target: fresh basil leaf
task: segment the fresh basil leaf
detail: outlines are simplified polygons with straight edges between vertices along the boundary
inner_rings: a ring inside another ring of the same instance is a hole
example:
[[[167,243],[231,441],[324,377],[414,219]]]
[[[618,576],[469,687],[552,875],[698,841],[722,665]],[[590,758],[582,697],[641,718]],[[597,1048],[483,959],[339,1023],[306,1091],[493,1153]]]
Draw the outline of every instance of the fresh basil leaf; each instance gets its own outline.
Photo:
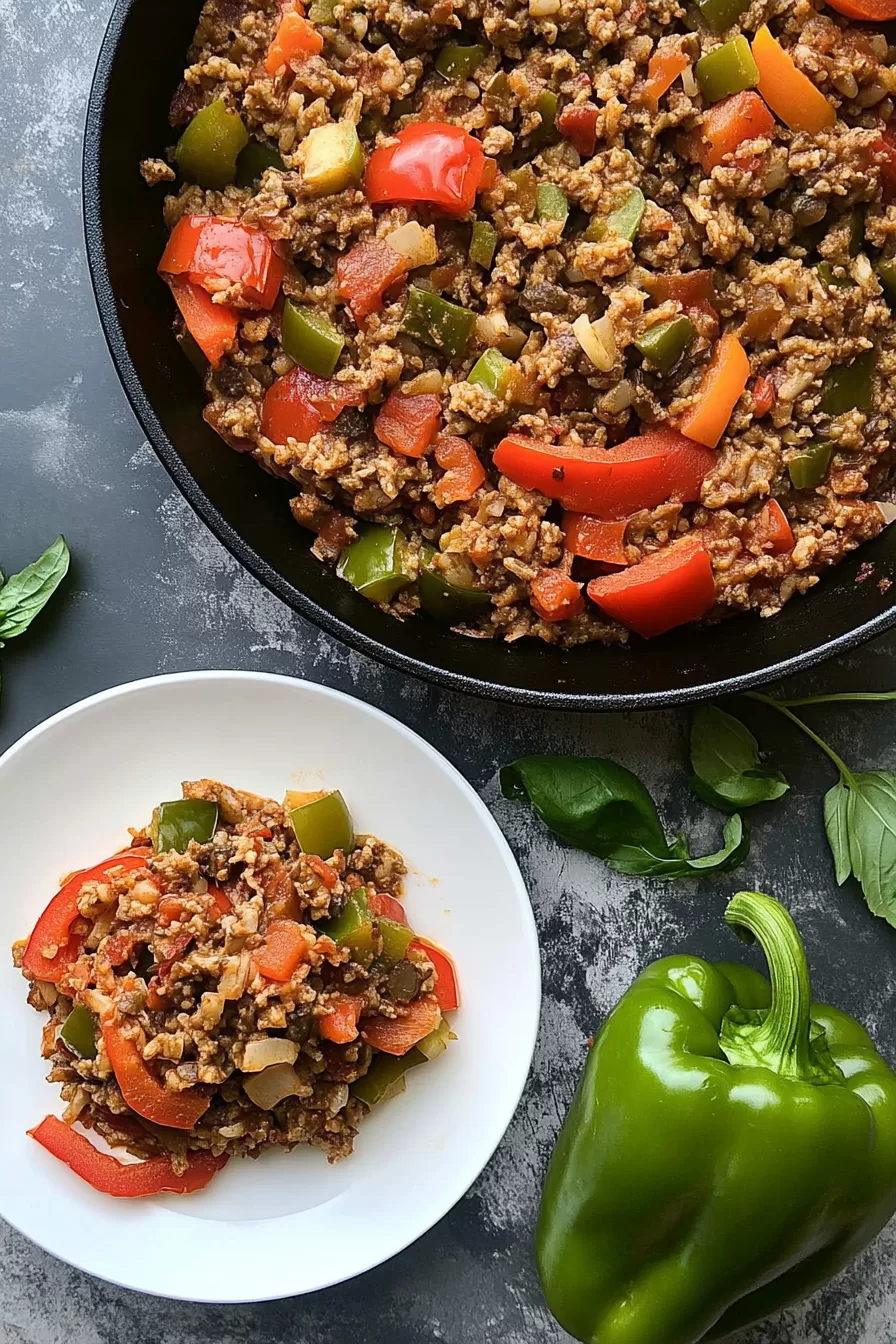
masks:
[[[866,901],[872,911],[896,927],[896,775],[887,771],[872,771],[852,775],[843,783],[848,790],[849,850],[852,872],[861,884]]]
[[[841,781],[827,792],[824,802],[824,816],[826,833],[835,864],[835,874],[838,885],[842,885],[852,872],[849,844],[849,788]]]
[[[693,860],[685,841],[679,837],[669,842],[650,794],[633,772],[607,759],[554,756],[523,757],[501,770],[501,790],[506,798],[529,801],[538,815],[561,840],[600,857],[621,873],[662,878],[697,876],[714,870],[726,871],[740,863],[747,853],[750,841],[739,816],[726,822],[724,847],[714,854]]]
[[[61,535],[38,559],[18,573],[11,576],[0,590],[0,638],[7,640],[24,633],[52,596],[68,571],[70,560],[69,548]]]
[[[756,739],[742,722],[714,705],[699,706],[693,716],[690,741],[691,761],[694,772],[691,782],[692,790],[706,802],[727,812],[779,798],[789,789],[788,782],[780,771],[762,765]]]

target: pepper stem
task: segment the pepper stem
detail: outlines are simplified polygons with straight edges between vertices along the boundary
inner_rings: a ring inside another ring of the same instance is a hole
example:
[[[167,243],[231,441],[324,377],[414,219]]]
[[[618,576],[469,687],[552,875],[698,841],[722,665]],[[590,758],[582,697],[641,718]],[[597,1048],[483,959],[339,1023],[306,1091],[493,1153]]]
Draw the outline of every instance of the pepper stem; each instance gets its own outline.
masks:
[[[732,1064],[766,1067],[782,1077],[814,1083],[832,1083],[843,1078],[828,1054],[823,1036],[811,1022],[811,991],[808,967],[801,937],[788,911],[775,899],[763,893],[741,891],[732,898],[725,912],[725,920],[745,942],[759,941],[767,960],[771,983],[771,1006],[766,1010],[731,1009],[724,1020],[720,1036],[721,1047]]]

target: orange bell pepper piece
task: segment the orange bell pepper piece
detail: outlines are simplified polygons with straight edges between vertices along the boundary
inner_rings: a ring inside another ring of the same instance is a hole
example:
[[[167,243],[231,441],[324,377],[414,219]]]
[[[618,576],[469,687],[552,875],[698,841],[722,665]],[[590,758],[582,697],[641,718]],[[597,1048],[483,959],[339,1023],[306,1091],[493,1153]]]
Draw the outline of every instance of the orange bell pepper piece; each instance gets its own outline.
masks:
[[[669,89],[677,77],[690,65],[690,59],[680,45],[665,44],[659,47],[650,58],[646,80],[636,90],[634,96],[636,100],[656,112],[659,100]]]
[[[602,563],[623,566],[628,564],[624,543],[624,538],[629,520],[603,521],[583,513],[565,512],[562,521],[565,548],[568,553]]]
[[[749,360],[737,336],[728,332],[718,343],[700,386],[695,405],[685,416],[680,425],[681,432],[687,437],[712,448],[716,446],[727,428],[733,411],[747,383],[750,373]]]
[[[319,1019],[319,1032],[322,1039],[339,1044],[348,1043],[356,1039],[358,1032],[358,1024],[363,1004],[362,999],[358,996],[352,996],[345,994],[337,994],[329,998],[329,1004],[333,1011]]]
[[[795,538],[787,516],[776,500],[770,499],[751,523],[749,535],[751,541],[758,544],[765,552],[774,555],[789,553],[795,545]]]
[[[758,89],[762,97],[775,114],[792,130],[815,134],[836,122],[836,110],[824,95],[796,65],[790,55],[771,34],[765,23],[758,31],[751,45],[752,53],[760,74]]]
[[[321,53],[323,46],[323,40],[312,24],[305,19],[296,7],[284,13],[265,59],[265,70],[268,75],[276,75],[280,68],[294,60]]]
[[[365,1020],[360,1034],[371,1046],[386,1053],[398,1056],[406,1054],[410,1049],[437,1027],[441,1019],[441,1010],[435,995],[429,994],[408,1004],[403,1015],[394,1019],[383,1017],[371,1017]]]
[[[253,970],[268,979],[283,983],[289,980],[306,954],[307,946],[302,929],[295,921],[285,919],[272,922],[265,930],[265,943],[252,954],[251,962]]]
[[[770,137],[774,128],[774,119],[762,99],[752,91],[745,91],[729,97],[711,107],[705,114],[696,134],[695,153],[706,173],[721,163],[726,155],[732,154],[744,141]]]
[[[585,605],[580,586],[560,570],[544,568],[530,584],[530,600],[532,606],[540,618],[548,622],[555,622],[581,615]]]

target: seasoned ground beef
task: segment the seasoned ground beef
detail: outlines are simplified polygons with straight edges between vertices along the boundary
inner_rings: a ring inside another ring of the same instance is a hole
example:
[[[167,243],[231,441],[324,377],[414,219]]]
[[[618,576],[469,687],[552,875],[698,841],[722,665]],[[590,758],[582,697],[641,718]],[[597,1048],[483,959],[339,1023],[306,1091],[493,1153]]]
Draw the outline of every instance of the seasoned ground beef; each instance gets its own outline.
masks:
[[[316,0],[308,14],[309,49],[277,66],[270,56],[290,4],[274,0],[207,0],[171,110],[178,129],[218,100],[241,118],[251,144],[272,151],[254,184],[213,189],[186,181],[165,199],[168,228],[187,216],[221,216],[262,231],[286,263],[281,296],[330,324],[342,346],[312,420],[272,441],[269,391],[296,366],[283,347],[284,298],[260,312],[244,283],[202,282],[233,315],[235,337],[206,375],[207,420],[229,444],[298,487],[293,516],[316,534],[313,552],[362,588],[371,568],[344,562],[365,524],[401,530],[386,584],[368,584],[367,594],[401,618],[428,609],[420,568],[455,586],[443,614],[466,634],[565,643],[624,641],[629,631],[580,589],[691,536],[709,578],[697,615],[721,616],[752,608],[767,617],[884,525],[877,501],[888,498],[896,401],[896,346],[885,288],[896,289],[895,151],[887,130],[896,90],[896,53],[885,34],[806,0],[753,0],[730,29],[715,33],[696,8],[664,0],[385,0]],[[676,489],[645,507],[603,513],[620,522],[613,555],[572,544],[562,484],[529,489],[495,468],[493,452],[504,437],[601,452],[660,425],[686,428],[708,392],[707,373],[725,337],[737,337],[749,363],[728,422],[695,489]],[[463,127],[487,155],[472,209],[451,212],[421,202],[371,204],[371,159],[420,122]],[[765,25],[834,111],[818,130],[793,129],[765,110],[750,75],[734,86],[710,89],[700,57]],[[417,224],[410,257],[363,314],[339,268],[360,244],[382,243],[412,221]],[[311,179],[309,135],[333,123],[356,127],[368,174],[329,194]],[[474,314],[469,337],[452,352],[408,317],[421,293]],[[382,407],[396,387],[436,413],[410,446],[390,428]],[[718,108],[753,98],[761,132],[715,154]],[[685,317],[683,345],[669,360],[651,360],[649,330]],[[678,72],[657,94],[656,70],[672,55]],[[150,184],[167,179],[165,161],[143,165]],[[481,358],[490,349],[494,363],[483,380]]]

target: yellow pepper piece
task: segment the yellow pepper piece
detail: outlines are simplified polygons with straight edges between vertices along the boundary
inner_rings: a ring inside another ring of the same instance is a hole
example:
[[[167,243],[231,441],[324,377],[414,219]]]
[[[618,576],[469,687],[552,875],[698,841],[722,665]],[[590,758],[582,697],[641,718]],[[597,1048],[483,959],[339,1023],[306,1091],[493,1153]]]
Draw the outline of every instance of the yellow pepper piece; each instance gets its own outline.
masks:
[[[759,71],[758,92],[778,118],[792,130],[815,134],[836,122],[836,109],[804,73],[798,69],[792,58],[772,35],[767,25],[763,25],[758,31],[752,43],[752,54]]]

